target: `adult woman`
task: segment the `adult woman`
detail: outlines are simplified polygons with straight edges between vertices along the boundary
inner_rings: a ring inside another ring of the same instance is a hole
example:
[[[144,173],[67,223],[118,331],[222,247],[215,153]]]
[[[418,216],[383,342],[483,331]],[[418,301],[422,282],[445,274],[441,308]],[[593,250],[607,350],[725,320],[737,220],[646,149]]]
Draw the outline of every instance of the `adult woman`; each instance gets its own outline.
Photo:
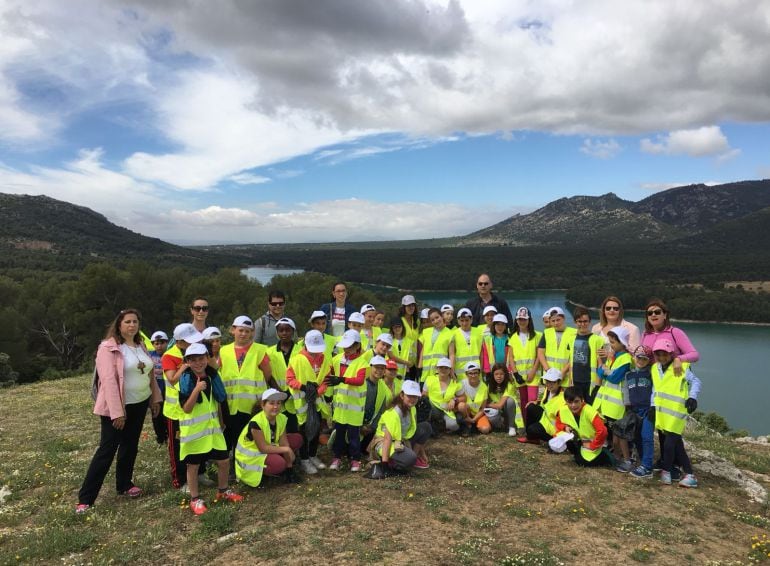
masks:
[[[640,332],[638,327],[632,323],[624,319],[624,309],[621,300],[615,296],[608,296],[602,302],[599,313],[600,321],[592,327],[591,332],[604,338],[605,344],[608,343],[607,333],[615,327],[620,325],[629,331],[629,350],[633,352],[640,343]]]
[[[347,301],[347,288],[345,282],[340,281],[333,283],[332,290],[332,301],[324,304],[319,308],[326,316],[327,320],[326,333],[335,336],[341,336],[345,332],[348,319],[350,315],[357,311],[353,305]]]
[[[191,322],[197,331],[202,333],[207,327],[206,320],[208,316],[209,308],[208,300],[204,297],[199,296],[192,300],[190,309],[191,315]]]
[[[418,314],[416,301],[414,295],[404,295],[401,300],[401,305],[398,314],[402,321],[405,334],[405,337],[416,343],[420,333],[420,320]]]
[[[99,346],[96,355],[96,368],[98,376],[98,390],[93,412],[100,416],[101,426],[100,443],[93,457],[79,492],[79,502],[76,508],[76,513],[83,513],[93,506],[108,471],[117,452],[116,475],[116,488],[118,493],[130,497],[139,497],[143,491],[133,484],[132,478],[139,440],[148,406],[150,404],[154,418],[159,414],[162,398],[156,381],[153,377],[153,363],[146,350],[139,334],[140,314],[135,308],[121,311],[107,329],[106,336]]]
[[[671,325],[669,318],[669,311],[666,305],[661,299],[653,298],[648,303],[645,309],[645,331],[642,336],[641,344],[650,348],[660,339],[669,339],[674,346],[674,357],[672,365],[676,376],[682,376],[682,362],[693,363],[699,361],[699,353],[694,347],[684,331]]]

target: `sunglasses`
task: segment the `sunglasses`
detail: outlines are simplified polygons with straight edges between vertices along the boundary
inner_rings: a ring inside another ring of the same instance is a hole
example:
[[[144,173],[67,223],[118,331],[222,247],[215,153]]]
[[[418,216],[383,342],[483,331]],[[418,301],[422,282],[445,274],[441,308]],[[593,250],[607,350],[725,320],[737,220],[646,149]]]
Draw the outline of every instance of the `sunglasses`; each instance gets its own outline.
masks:
[[[646,312],[647,316],[657,316],[662,315],[664,311],[661,309],[651,309]]]
[[[480,286],[486,286],[490,284],[489,282],[478,282],[477,285]]]
[[[198,312],[206,312],[209,310],[209,306],[205,306],[195,305],[191,307],[192,310]]]
[[[269,304],[275,307],[282,306],[286,303],[284,302],[270,302]]]
[[[606,311],[619,311],[621,307],[617,306],[605,306],[604,309]]]

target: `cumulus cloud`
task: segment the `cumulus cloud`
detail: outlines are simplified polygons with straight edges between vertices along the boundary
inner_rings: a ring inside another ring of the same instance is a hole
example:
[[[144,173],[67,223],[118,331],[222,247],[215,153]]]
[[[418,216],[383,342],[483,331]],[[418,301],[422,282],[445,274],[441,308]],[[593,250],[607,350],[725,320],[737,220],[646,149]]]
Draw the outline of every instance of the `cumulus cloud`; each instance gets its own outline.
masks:
[[[206,226],[205,241],[238,241],[242,243],[269,242],[304,242],[317,240],[321,233],[326,241],[381,240],[443,237],[465,234],[501,220],[521,210],[502,210],[496,206],[469,207],[450,204],[440,205],[423,202],[382,202],[364,199],[352,198],[296,204],[290,207],[276,207],[274,203],[258,203],[248,210],[215,206],[194,210],[173,210],[155,215],[153,222],[153,233],[175,240],[181,226]]]
[[[589,139],[584,140],[580,150],[583,153],[592,157],[603,159],[609,159],[614,157],[623,149],[615,139],[610,139],[606,141],[595,140]]]
[[[679,155],[688,155],[693,157],[712,156],[718,156],[722,159],[734,157],[739,152],[731,148],[727,139],[718,126],[705,126],[695,129],[673,131],[666,135],[658,136],[656,142],[646,137],[640,141],[640,149],[644,152],[654,154]]]

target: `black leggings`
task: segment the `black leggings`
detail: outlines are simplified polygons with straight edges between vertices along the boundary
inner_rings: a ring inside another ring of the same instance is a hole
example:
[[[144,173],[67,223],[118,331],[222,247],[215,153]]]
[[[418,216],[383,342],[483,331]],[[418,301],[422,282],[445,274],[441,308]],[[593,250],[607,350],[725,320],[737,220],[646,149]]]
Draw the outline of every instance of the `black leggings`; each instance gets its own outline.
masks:
[[[663,470],[671,472],[672,468],[675,463],[679,464],[682,468],[685,474],[692,474],[692,469],[691,462],[685,450],[682,435],[670,432],[665,432],[662,448]]]

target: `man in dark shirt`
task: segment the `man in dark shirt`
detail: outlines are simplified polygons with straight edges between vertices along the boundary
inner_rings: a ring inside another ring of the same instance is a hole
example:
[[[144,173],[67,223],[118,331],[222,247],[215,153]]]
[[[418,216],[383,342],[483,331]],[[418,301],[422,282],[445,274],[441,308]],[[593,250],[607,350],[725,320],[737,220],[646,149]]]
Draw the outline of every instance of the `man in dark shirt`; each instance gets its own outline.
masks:
[[[483,315],[483,311],[486,306],[494,306],[497,310],[498,314],[504,314],[508,321],[508,332],[513,332],[513,325],[515,321],[513,317],[506,301],[491,292],[493,285],[491,279],[488,274],[482,273],[477,278],[476,288],[477,288],[477,296],[467,301],[465,307],[471,310],[473,318],[472,324],[476,326],[484,323]]]

